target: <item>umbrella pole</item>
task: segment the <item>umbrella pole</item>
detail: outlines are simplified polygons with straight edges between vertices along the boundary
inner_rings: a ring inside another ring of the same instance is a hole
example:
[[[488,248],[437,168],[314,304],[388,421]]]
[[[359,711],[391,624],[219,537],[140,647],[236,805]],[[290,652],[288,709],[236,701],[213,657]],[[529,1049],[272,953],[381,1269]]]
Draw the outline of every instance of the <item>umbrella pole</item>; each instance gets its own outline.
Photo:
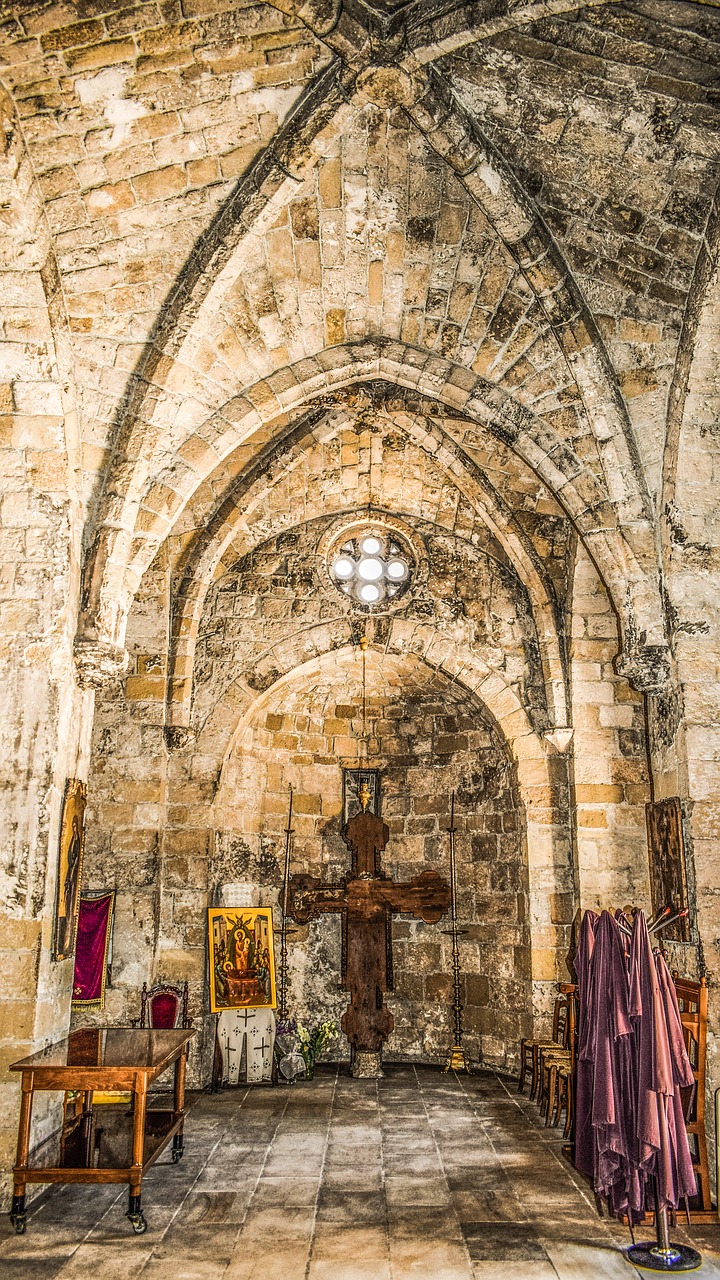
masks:
[[[674,1273],[692,1271],[700,1267],[702,1260],[701,1254],[691,1247],[669,1242],[668,1213],[666,1206],[660,1207],[656,1180],[655,1185],[655,1221],[657,1238],[656,1242],[650,1242],[631,1246],[626,1252],[625,1256],[633,1265],[642,1269],[658,1272]]]

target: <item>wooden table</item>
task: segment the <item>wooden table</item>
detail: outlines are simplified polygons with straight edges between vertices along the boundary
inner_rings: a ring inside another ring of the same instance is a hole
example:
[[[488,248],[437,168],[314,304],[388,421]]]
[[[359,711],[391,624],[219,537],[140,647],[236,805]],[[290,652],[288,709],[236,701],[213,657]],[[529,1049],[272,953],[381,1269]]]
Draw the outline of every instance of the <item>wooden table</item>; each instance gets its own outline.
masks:
[[[18,1235],[26,1229],[26,1183],[129,1183],[128,1217],[136,1234],[141,1234],[148,1228],[141,1208],[141,1176],[150,1168],[172,1137],[172,1161],[176,1164],[182,1156],[185,1109],[185,1074],[188,1044],[196,1033],[192,1030],[156,1030],[113,1027],[82,1029],[32,1055],[12,1064],[9,1070],[22,1072],[22,1094],[11,1220]],[[59,1158],[47,1165],[30,1166],[29,1155],[33,1095],[36,1090],[79,1091],[83,1096],[82,1111],[65,1119],[59,1138]],[[148,1087],[174,1063],[174,1093],[172,1110],[147,1110]],[[131,1090],[131,1104],[93,1106],[93,1093],[97,1090]]]

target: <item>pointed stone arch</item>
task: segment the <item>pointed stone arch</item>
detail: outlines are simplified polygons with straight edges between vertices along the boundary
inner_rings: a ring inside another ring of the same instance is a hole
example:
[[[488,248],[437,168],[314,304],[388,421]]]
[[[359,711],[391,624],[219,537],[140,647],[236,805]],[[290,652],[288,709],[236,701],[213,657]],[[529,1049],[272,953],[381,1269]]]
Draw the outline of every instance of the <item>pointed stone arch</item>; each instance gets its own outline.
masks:
[[[584,400],[600,461],[600,474],[582,477],[589,492],[570,503],[574,511],[610,507],[623,549],[616,572],[608,579],[623,625],[629,673],[646,685],[663,681],[664,624],[656,582],[657,561],[648,496],[626,414],[593,322],[549,233],[501,160],[434,72],[395,76],[389,69],[368,68],[356,83],[358,101],[386,101],[388,93],[401,105],[433,149],[448,163],[510,251],[548,320]],[[160,424],[153,422],[153,407],[173,374],[173,353],[179,350],[193,316],[227,258],[229,244],[238,244],[239,205],[233,214],[224,209],[216,222],[214,247],[204,270],[172,296],[171,319],[148,347],[125,398],[114,461],[97,514],[97,533],[86,564],[84,634],[119,649],[130,597],[138,582],[137,568],[147,557],[148,533],[167,532],[183,503],[165,480],[174,469],[193,481],[199,454],[212,454],[218,443],[190,430],[174,460],[164,460]],[[350,109],[343,95],[340,72],[327,70],[333,105],[320,112],[316,83],[287,123],[288,143],[308,173],[322,152],[322,130],[337,134],[343,112]],[[297,184],[287,177],[288,166],[268,151],[257,171],[270,174],[260,200],[252,202],[248,188],[241,199],[245,235],[255,234],[292,196]],[[291,405],[298,370],[290,365],[253,388],[256,411],[267,420],[263,396]],[[554,493],[561,487],[566,508],[574,479],[535,451],[532,462]],[[607,537],[608,521],[594,516],[578,527],[582,538],[594,539],[596,560],[605,570],[613,557],[601,544]],[[237,398],[219,412],[251,426]],[[301,142],[290,127],[302,117],[305,130]],[[511,401],[516,417],[529,412]],[[640,651],[653,656],[650,662],[637,660]],[[148,434],[135,436],[141,419]],[[123,560],[131,567],[121,584]]]
[[[466,691],[470,703],[480,704],[486,717],[495,726],[517,770],[519,792],[525,818],[525,853],[529,890],[532,999],[534,1028],[541,1028],[550,1010],[563,967],[576,896],[572,858],[567,830],[548,798],[566,783],[565,764],[554,748],[534,733],[521,706],[510,695],[496,674],[470,670],[444,644],[435,651],[428,630],[419,632],[409,648],[406,635],[398,633],[395,646],[391,642],[388,651],[391,662],[408,658],[445,676]],[[324,665],[357,661],[351,645],[330,652],[318,653],[284,672],[262,693],[240,698],[226,709],[223,728],[224,751],[218,754],[219,741],[210,744],[202,734],[196,746],[205,756],[209,749],[218,761],[218,785],[226,764],[248,724],[257,717],[270,699],[276,700],[281,688],[302,682]],[[559,916],[556,904],[564,904]]]
[[[212,447],[198,436],[196,454],[176,460],[145,492],[134,537],[118,529],[100,583],[92,627],[116,645],[121,645],[128,610],[143,574],[188,501],[218,463],[281,415],[308,405],[350,384],[379,378],[418,391],[440,405],[460,410],[472,424],[482,424],[512,448],[534,471],[568,514],[606,583],[621,622],[627,673],[637,679],[643,653],[656,644],[664,626],[657,582],[644,557],[640,558],[594,472],[548,425],[518,405],[511,397],[461,366],[397,342],[374,340],[334,347],[255,385],[215,417]]]
[[[183,556],[182,576],[174,593],[169,657],[167,724],[176,727],[188,727],[191,705],[195,643],[206,596],[231,546],[233,555],[243,554],[266,536],[264,524],[253,522],[271,489],[282,482],[318,443],[327,443],[355,419],[340,403],[336,410],[320,414],[312,413],[273,447],[269,462],[262,455],[249,470],[249,475],[235,483]],[[496,493],[482,481],[477,468],[441,427],[415,415],[404,414],[406,437],[441,469],[474,509],[491,534],[496,537],[529,593],[539,642],[551,729],[568,726],[564,654],[557,603],[538,555]],[[324,502],[317,512],[305,504],[302,514],[304,521],[319,513],[347,514],[347,505],[341,494],[334,501]],[[297,521],[297,515],[289,508],[283,522],[289,530]],[[419,514],[409,506],[403,508],[403,514]],[[362,392],[359,388],[351,397],[355,401]],[[383,505],[381,493],[375,499]]]

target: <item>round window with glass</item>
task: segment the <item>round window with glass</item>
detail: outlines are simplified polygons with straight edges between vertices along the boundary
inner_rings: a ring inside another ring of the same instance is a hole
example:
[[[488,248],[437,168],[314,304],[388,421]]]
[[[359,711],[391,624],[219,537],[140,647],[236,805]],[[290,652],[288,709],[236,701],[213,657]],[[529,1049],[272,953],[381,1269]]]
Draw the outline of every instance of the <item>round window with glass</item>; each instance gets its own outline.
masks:
[[[413,563],[413,559],[403,540],[389,530],[371,527],[345,538],[340,545],[336,545],[328,559],[332,580],[341,591],[359,603],[368,607],[378,606],[400,596],[409,584]]]

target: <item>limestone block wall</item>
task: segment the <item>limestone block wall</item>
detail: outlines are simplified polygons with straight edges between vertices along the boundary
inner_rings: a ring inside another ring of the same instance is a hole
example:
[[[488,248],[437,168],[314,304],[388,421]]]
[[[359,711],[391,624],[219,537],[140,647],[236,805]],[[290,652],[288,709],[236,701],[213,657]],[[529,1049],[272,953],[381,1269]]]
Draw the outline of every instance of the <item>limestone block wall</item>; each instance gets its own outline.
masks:
[[[571,698],[574,732],[572,753],[576,817],[579,900],[582,908],[613,908],[631,903],[646,908],[649,903],[650,885],[644,804],[650,799],[643,698],[615,670],[619,642],[616,618],[606,591],[588,554],[578,547],[572,593]]]
[[[53,962],[52,951],[60,812],[66,777],[87,777],[92,694],[77,689],[72,649],[78,609],[81,514],[77,491],[78,431],[71,372],[63,329],[56,267],[34,176],[12,108],[3,91],[0,96],[0,287],[4,301],[0,329],[0,782],[0,1175],[0,1207],[9,1192],[4,1172],[14,1163],[20,1078],[7,1072],[10,1063],[65,1033],[69,1020],[73,960]],[[40,1141],[57,1122],[59,1098],[43,1094],[34,1112],[33,1141]]]
[[[301,91],[304,80],[327,63],[328,55],[305,27],[269,6],[228,5],[224,0],[204,0],[187,11],[143,1],[130,9],[95,5],[91,16],[82,5],[12,14],[0,37],[1,72],[16,101],[34,170],[38,178],[62,277],[83,413],[83,470],[88,501],[105,464],[108,439],[114,428],[117,399],[182,264],[242,175],[282,122]],[[41,84],[50,108],[42,106],[33,86]]]
[[[172,824],[167,801],[168,777],[172,767],[163,732],[167,636],[168,570],[166,557],[161,554],[144,580],[134,608],[132,635],[128,639],[130,658],[128,675],[108,684],[98,699],[93,729],[92,766],[86,817],[86,885],[93,889],[116,888],[115,945],[112,982],[108,988],[103,1020],[122,1024],[138,1014],[143,981],[191,979],[194,1010],[202,984],[204,935],[200,929],[196,943],[202,950],[184,954],[185,935],[179,939],[180,958],[172,941],[176,937],[172,895],[168,897],[167,878],[172,886],[175,869]],[[201,798],[193,793],[192,779],[186,778],[182,795],[188,807]],[[95,1015],[76,1016],[77,1022],[98,1020]]]
[[[668,434],[665,465],[665,516],[663,546],[669,604],[673,626],[674,680],[664,697],[650,699],[649,716],[658,794],[679,795],[684,804],[686,851],[690,875],[694,879],[698,946],[686,956],[709,981],[708,1085],[708,1128],[714,1137],[713,1093],[720,1085],[720,1003],[718,981],[720,970],[720,931],[717,924],[720,901],[720,747],[718,727],[720,704],[720,615],[718,583],[720,564],[720,532],[718,516],[718,483],[720,479],[720,385],[717,372],[720,353],[720,283],[717,266],[718,208],[709,229],[709,245],[715,245],[715,256],[709,253],[703,265],[703,291],[696,311],[687,325],[682,373],[688,381],[678,381]]]

